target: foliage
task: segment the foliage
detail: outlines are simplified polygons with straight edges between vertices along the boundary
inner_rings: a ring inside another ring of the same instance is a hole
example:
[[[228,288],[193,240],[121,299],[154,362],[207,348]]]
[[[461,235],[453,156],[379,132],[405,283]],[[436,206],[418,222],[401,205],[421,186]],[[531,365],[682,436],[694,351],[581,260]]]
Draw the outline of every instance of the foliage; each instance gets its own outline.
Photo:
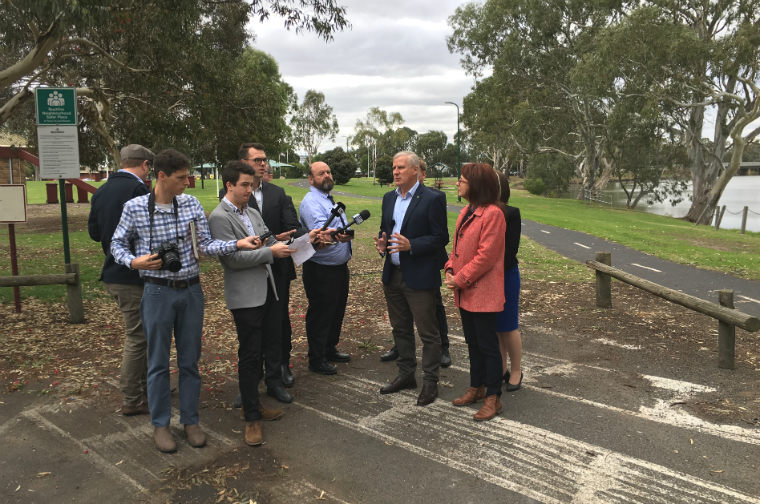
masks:
[[[309,166],[320,145],[325,139],[334,140],[339,130],[338,122],[332,108],[325,103],[325,94],[314,90],[308,90],[301,105],[297,105],[290,123],[292,131],[294,145],[302,147],[306,152]]]
[[[315,159],[326,163],[331,169],[333,179],[336,185],[342,185],[348,183],[355,173],[358,166],[354,158],[344,151],[342,147],[338,147],[319,155]]]
[[[423,160],[430,165],[441,161],[443,153],[448,145],[448,139],[446,134],[442,131],[429,131],[429,132],[419,135],[415,146],[415,153]]]
[[[16,0],[0,4],[0,124],[34,139],[32,88],[38,85],[78,87],[82,163],[92,168],[108,157],[118,165],[120,145],[136,141],[156,149],[170,145],[190,153],[197,161],[226,160],[242,140],[254,136],[272,146],[283,136],[282,103],[289,88],[280,82],[275,60],[253,49],[242,53],[251,36],[246,27],[251,18],[266,19],[271,13],[284,17],[286,28],[312,32],[329,41],[335,31],[348,27],[344,8],[336,6],[335,0],[306,0],[295,2],[276,0],[232,0],[216,2],[197,0],[80,0],[73,2],[54,0]]]
[[[376,178],[381,184],[386,183],[390,183],[393,179],[392,169],[393,163],[393,158],[388,155],[383,155],[377,159],[376,163],[375,176]]]
[[[546,192],[546,185],[542,178],[528,178],[524,180],[523,185],[528,192],[535,195],[544,195]]]

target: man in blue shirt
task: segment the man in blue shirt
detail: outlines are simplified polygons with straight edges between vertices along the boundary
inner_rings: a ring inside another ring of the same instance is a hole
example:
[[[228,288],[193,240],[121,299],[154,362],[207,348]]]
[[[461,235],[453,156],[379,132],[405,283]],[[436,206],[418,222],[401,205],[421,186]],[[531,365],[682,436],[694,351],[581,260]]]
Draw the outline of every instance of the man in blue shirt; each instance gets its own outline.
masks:
[[[423,344],[422,361],[424,382],[416,404],[423,406],[433,403],[438,394],[437,384],[441,362],[441,341],[436,314],[436,293],[441,287],[440,267],[441,251],[449,241],[446,212],[445,197],[418,182],[420,163],[418,156],[408,150],[395,154],[393,161],[393,176],[397,190],[388,192],[383,198],[380,232],[375,240],[376,248],[385,258],[382,281],[395,343],[399,356],[397,363],[399,374],[395,380],[381,388],[381,395],[417,388],[415,373],[417,365],[414,324]]]
[[[349,271],[347,265],[352,255],[351,236],[347,234],[340,234],[332,241],[327,243],[303,264],[303,284],[309,303],[305,321],[308,345],[309,369],[314,372],[327,375],[337,374],[337,369],[328,362],[350,362],[350,354],[338,352],[337,348],[348,297],[349,283]],[[311,186],[308,194],[303,198],[299,211],[302,225],[309,230],[320,228],[327,222],[329,231],[333,231],[347,223],[344,215],[332,218],[331,212],[336,203],[330,193],[334,186],[329,166],[322,162],[315,162],[309,169],[308,179]],[[321,236],[324,241],[327,235],[323,233]]]
[[[261,241],[252,236],[237,240],[225,241],[212,240],[204,210],[197,199],[183,193],[188,184],[190,162],[184,155],[172,148],[158,154],[155,159],[156,185],[152,193],[132,199],[126,203],[118,226],[112,238],[111,251],[116,262],[139,271],[146,285],[140,305],[140,314],[148,346],[147,386],[151,423],[155,428],[154,442],[161,452],[176,452],[176,445],[169,427],[171,416],[170,363],[170,344],[174,332],[179,375],[180,417],[190,446],[204,447],[206,438],[199,426],[198,407],[201,383],[198,364],[201,352],[204,300],[199,278],[200,268],[195,252],[210,256],[230,255],[239,250],[255,250],[261,246]],[[196,240],[191,236],[191,225],[195,228]]]
[[[124,204],[132,199],[149,193],[149,187],[142,181],[148,177],[155,156],[152,151],[140,145],[131,144],[121,149],[121,169],[109,177],[107,182],[96,191],[91,200],[91,210],[88,221],[88,231],[91,238],[101,243],[105,255],[105,259],[100,279],[104,284],[106,290],[117,302],[125,323],[126,333],[120,379],[120,390],[123,395],[121,413],[126,416],[150,413],[147,402],[147,343],[140,318],[139,307],[143,292],[144,283],[138,272],[116,262],[110,250],[111,238],[119,224]]]

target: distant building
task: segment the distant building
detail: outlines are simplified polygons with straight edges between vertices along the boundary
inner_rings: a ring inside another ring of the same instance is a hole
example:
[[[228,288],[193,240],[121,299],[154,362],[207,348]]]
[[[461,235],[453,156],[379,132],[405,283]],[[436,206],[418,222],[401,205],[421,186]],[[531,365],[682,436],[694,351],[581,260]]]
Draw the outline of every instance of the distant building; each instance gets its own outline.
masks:
[[[0,131],[0,184],[25,184],[26,178],[26,172],[23,160],[19,156],[17,151],[26,147],[26,141],[23,137],[4,131]]]

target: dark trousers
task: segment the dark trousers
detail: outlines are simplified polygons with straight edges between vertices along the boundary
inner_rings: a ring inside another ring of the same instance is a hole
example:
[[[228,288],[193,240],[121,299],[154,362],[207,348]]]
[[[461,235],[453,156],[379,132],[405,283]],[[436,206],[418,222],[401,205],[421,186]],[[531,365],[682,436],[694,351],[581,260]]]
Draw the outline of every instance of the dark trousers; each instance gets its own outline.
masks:
[[[500,397],[503,380],[502,359],[496,329],[496,322],[497,312],[470,312],[460,307],[460,312],[465,340],[468,345],[470,364],[471,387],[479,387],[486,384],[486,395],[496,394]]]
[[[261,345],[264,365],[264,381],[268,389],[283,386],[282,377],[280,370],[282,358],[282,313],[284,305],[284,301],[282,296],[285,291],[287,282],[285,275],[272,268],[274,281],[279,299],[275,299],[273,295],[268,308],[264,315],[262,339]],[[269,291],[271,292],[271,285],[267,282]]]
[[[309,302],[305,322],[309,349],[308,353],[310,364],[316,366],[327,361],[325,354],[334,351],[338,343],[348,297],[349,283],[349,271],[347,264],[331,266],[318,264],[307,260],[303,265],[302,275],[305,292]]]
[[[284,293],[278,293],[280,298],[283,303],[282,312],[282,319],[281,340],[282,344],[281,349],[281,361],[282,365],[289,366],[292,347],[292,330],[290,316],[290,291],[291,281],[287,280],[285,284]]]
[[[441,350],[449,350],[448,327],[445,309],[442,298],[440,288],[435,291],[435,300],[436,304],[435,308],[441,342]]]
[[[275,298],[269,285],[267,299],[263,306],[231,310],[237,331],[239,345],[238,352],[238,364],[239,386],[242,399],[242,403],[246,421],[255,421],[261,419],[258,386],[262,376],[262,335],[265,316]]]
[[[391,271],[388,283],[383,285],[394,341],[399,354],[397,362],[400,377],[405,378],[413,377],[417,366],[414,324],[423,344],[422,363],[425,383],[437,383],[439,378],[439,371],[441,359],[441,345],[436,316],[436,299],[435,292],[439,289],[411,289],[404,282],[401,268],[393,266]]]

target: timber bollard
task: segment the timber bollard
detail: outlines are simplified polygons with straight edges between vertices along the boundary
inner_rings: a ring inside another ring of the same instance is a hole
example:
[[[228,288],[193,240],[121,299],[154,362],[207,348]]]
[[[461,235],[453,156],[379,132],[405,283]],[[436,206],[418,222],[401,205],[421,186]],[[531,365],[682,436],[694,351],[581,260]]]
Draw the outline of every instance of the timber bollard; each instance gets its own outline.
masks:
[[[79,270],[79,265],[76,263],[65,264],[65,273],[72,273],[76,275],[76,282],[72,284],[68,283],[66,284],[67,294],[67,300],[70,317],[70,323],[76,324],[85,322],[84,307],[83,308],[82,288]]]
[[[718,354],[719,360],[718,364],[719,368],[728,369],[735,369],[735,326],[731,324],[719,320],[718,337]],[[720,306],[734,309],[733,294],[733,290],[718,290]]]
[[[741,226],[741,234],[744,235],[746,231],[746,226],[748,215],[748,206],[745,206],[743,209],[742,221]]]
[[[716,213],[715,227],[715,231],[719,229],[722,222],[722,219],[726,210],[726,206],[724,205],[723,205],[719,213]]]
[[[602,308],[612,308],[611,289],[611,276],[598,270],[596,272],[596,306]],[[611,266],[611,252],[596,252],[595,256],[595,260],[600,263]]]

